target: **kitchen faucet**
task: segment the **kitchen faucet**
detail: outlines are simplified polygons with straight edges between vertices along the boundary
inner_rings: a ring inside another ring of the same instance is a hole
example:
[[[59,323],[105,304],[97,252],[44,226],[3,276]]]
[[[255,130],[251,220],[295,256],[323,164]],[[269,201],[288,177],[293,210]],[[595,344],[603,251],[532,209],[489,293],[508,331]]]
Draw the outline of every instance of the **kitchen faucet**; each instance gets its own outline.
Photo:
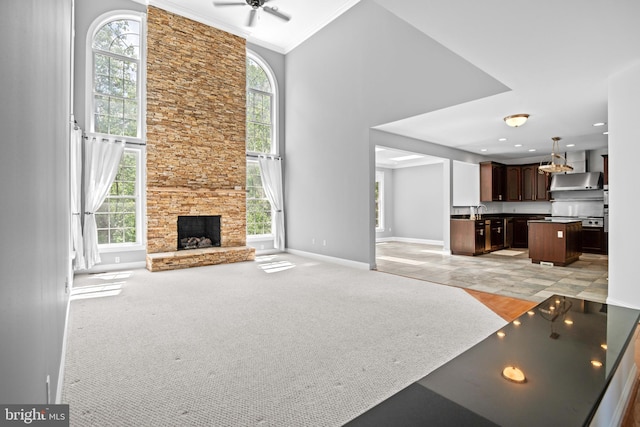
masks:
[[[486,213],[487,211],[487,207],[483,204],[478,204],[476,208],[477,215],[477,219],[481,219],[481,212],[480,208],[484,208],[484,212]]]

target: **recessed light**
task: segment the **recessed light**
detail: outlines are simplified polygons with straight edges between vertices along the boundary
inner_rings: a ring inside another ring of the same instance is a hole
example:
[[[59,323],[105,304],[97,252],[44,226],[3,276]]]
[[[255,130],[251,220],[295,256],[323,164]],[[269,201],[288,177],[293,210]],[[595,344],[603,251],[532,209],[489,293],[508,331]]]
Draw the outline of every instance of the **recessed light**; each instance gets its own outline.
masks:
[[[484,148],[479,151],[484,152],[489,151],[485,148]]]
[[[522,147],[522,144],[515,144],[514,147]]]
[[[528,150],[530,152],[534,152],[537,150],[533,148]]]
[[[608,135],[609,133],[610,132],[607,131],[603,132],[603,135]]]
[[[606,125],[606,123],[602,122],[597,122],[599,123],[594,123],[593,125],[594,127],[598,127]]]
[[[507,138],[499,138],[498,141],[502,142],[507,141]]]
[[[533,311],[529,311],[526,313],[530,316],[534,315],[536,313]]]
[[[609,349],[608,348],[607,344],[605,343],[606,344],[601,344],[601,348],[605,350]]]
[[[503,331],[499,331],[498,333],[497,331],[497,336],[501,338],[505,337],[506,335]]]
[[[602,362],[601,362],[597,360],[592,360],[591,363],[594,367],[601,367],[603,365]]]
[[[569,319],[567,319],[563,322],[568,325],[573,325],[573,321]]]
[[[576,145],[574,144],[567,144],[566,147],[573,147]]]
[[[514,319],[513,324],[517,326],[521,325],[521,322],[519,320],[515,320]]]

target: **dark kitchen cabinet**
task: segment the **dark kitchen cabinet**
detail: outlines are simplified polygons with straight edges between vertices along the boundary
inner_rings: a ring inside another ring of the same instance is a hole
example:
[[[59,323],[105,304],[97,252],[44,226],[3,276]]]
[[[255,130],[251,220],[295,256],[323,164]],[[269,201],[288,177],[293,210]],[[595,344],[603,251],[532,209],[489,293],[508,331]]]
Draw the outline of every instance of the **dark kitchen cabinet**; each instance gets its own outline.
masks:
[[[538,165],[536,165],[535,181],[534,192],[534,201],[546,201],[550,200],[550,190],[549,192],[550,184],[550,175],[545,173],[542,174],[538,173]]]
[[[513,228],[512,247],[517,248],[528,248],[528,218],[513,218]]]
[[[533,164],[529,165],[525,165],[521,166],[521,196],[520,200],[527,201],[544,201],[549,200],[549,188],[550,180],[548,174],[540,174],[538,171],[538,164]]]
[[[495,162],[482,162],[480,165],[480,201],[505,201],[505,189],[506,185],[505,178],[505,166]]]
[[[515,166],[511,165],[506,167],[506,201],[522,201],[521,188],[521,166]]]
[[[606,236],[603,227],[582,227],[582,251],[586,253],[607,254]]]
[[[476,255],[483,254],[488,244],[485,224],[485,220],[455,219],[450,220],[450,239],[451,253],[455,255]]]
[[[499,250],[504,248],[505,234],[504,219],[491,219],[490,222],[490,233],[491,250]]]

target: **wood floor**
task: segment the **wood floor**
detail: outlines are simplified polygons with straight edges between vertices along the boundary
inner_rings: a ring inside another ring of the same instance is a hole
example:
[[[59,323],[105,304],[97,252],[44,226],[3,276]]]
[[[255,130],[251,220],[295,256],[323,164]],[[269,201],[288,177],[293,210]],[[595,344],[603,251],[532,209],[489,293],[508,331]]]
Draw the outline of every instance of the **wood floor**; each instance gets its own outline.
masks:
[[[509,322],[513,320],[536,305],[537,303],[520,299],[502,296],[468,289],[464,289],[467,292],[504,319]],[[628,407],[620,427],[640,427],[640,407],[639,380],[637,379],[632,393],[634,397],[632,403]],[[640,366],[640,337],[635,341],[635,355],[636,365]]]

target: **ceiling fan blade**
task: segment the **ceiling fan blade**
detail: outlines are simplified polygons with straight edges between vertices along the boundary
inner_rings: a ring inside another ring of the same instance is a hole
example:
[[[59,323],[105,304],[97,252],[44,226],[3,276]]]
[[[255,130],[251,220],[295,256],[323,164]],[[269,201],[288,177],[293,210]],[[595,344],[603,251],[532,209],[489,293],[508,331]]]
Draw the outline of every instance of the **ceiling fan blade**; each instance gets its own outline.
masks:
[[[263,6],[264,11],[273,15],[286,21],[290,21],[291,17],[279,11],[272,7],[265,6],[264,8]]]
[[[213,4],[213,5],[218,7],[221,6],[232,6],[245,5],[246,7],[247,3],[245,2],[218,2],[214,1]]]
[[[255,19],[257,15],[257,9],[252,9],[250,13],[248,21],[247,26],[251,27],[254,25]]]

